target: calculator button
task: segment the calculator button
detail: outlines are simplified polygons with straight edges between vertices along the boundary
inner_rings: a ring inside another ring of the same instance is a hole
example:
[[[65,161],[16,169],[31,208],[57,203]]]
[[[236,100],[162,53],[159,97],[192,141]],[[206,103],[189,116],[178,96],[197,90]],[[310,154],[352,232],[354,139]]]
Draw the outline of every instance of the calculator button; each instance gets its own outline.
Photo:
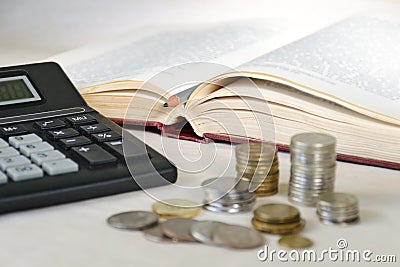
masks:
[[[35,122],[34,126],[42,130],[47,130],[52,129],[61,128],[66,126],[66,123],[58,119],[54,119],[52,120],[47,120]]]
[[[0,158],[6,157],[10,157],[19,155],[20,153],[15,148],[11,147],[7,147],[5,148],[1,148],[0,151]]]
[[[44,162],[57,160],[64,159],[65,157],[65,155],[61,152],[58,150],[52,150],[50,151],[41,152],[37,153],[34,153],[30,155],[32,161],[38,165],[42,165]]]
[[[121,135],[117,133],[112,131],[108,131],[108,132],[93,134],[91,136],[95,141],[99,142],[103,142],[116,140],[121,139]]]
[[[53,146],[46,142],[39,142],[41,143],[37,143],[25,145],[21,145],[20,148],[21,153],[28,157],[33,153],[43,152],[53,150],[54,148]]]
[[[92,125],[80,126],[80,128],[84,133],[88,135],[96,133],[105,132],[110,130],[110,128],[103,124],[96,124]]]
[[[115,162],[118,159],[112,155],[99,146],[95,144],[92,144],[92,145],[76,147],[72,148],[72,149],[77,155],[81,157],[90,165],[95,166],[93,165],[98,165]]]
[[[28,130],[22,125],[10,125],[6,126],[0,127],[0,133],[5,136],[9,136],[23,134],[28,132]]]
[[[2,139],[0,139],[0,148],[3,148],[8,147],[8,143]]]
[[[7,173],[10,178],[15,182],[22,181],[39,178],[43,177],[44,174],[42,169],[36,165],[32,164],[29,164],[31,165],[12,167],[7,169]]]
[[[70,123],[75,126],[76,125],[93,124],[97,123],[97,121],[93,116],[89,115],[85,114],[87,115],[80,115],[70,116],[65,119]]]
[[[50,131],[49,130],[48,134],[51,139],[55,140],[59,139],[72,137],[80,135],[80,134],[77,130],[70,128],[65,128],[67,129],[62,129]]]
[[[77,136],[77,137],[62,139],[59,140],[64,148],[70,148],[70,147],[86,145],[92,143],[91,140],[83,136]]]
[[[20,155],[18,156],[10,157],[0,158],[0,169],[4,171],[8,168],[23,165],[27,165],[31,163],[29,159],[24,156]]]
[[[77,172],[79,169],[79,165],[70,159],[62,159],[60,160],[44,162],[42,166],[42,167],[48,175],[52,175],[50,176],[57,175],[66,173]]]
[[[9,138],[9,143],[16,148],[18,148],[22,145],[31,144],[39,142],[43,141],[42,140],[40,137],[35,134],[28,134],[26,135],[14,136]]]
[[[0,170],[0,184],[4,184],[8,182],[7,176],[2,172]]]
[[[116,155],[119,157],[123,157],[124,153],[123,152],[122,140],[115,140],[117,141],[113,141],[105,142],[104,144],[104,148],[115,155]]]

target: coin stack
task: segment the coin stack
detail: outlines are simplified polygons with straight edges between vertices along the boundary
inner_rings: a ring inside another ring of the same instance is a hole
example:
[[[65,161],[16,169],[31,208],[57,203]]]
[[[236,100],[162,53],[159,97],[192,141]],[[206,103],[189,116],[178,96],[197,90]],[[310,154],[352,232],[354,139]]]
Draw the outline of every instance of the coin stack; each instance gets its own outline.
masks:
[[[262,197],[276,194],[278,192],[279,178],[279,166],[276,147],[275,145],[268,143],[244,143],[236,146],[236,154],[237,162],[236,167],[237,175],[244,181],[250,182],[255,191],[256,196]]]
[[[305,221],[301,218],[299,210],[292,206],[283,204],[266,204],[261,206],[254,210],[254,216],[252,220],[252,224],[255,229],[267,233],[284,235],[297,233],[303,229],[305,225]]]
[[[317,208],[317,213],[319,217],[320,221],[326,224],[336,224],[347,225],[357,223],[359,220],[359,212],[358,201],[356,197],[351,194],[332,192],[327,192],[322,194],[318,197]]]
[[[289,186],[289,200],[307,206],[315,206],[317,202],[317,198],[321,193],[333,191],[334,187],[336,164],[336,151],[335,153],[336,140],[333,136],[320,133],[302,133],[292,137],[290,146],[291,158],[291,174]]]
[[[206,180],[201,184],[204,190],[205,194],[204,203],[203,208],[210,211],[217,212],[235,213],[251,211],[255,203],[256,197],[253,193],[248,191],[249,183],[236,178],[230,177],[220,177]]]

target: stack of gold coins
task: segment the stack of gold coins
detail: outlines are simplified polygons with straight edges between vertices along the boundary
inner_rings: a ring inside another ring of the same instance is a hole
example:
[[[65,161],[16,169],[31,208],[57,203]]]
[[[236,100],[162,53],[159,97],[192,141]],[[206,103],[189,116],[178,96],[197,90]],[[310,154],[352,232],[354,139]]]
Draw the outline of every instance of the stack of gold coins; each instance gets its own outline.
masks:
[[[244,181],[251,182],[252,186],[255,190],[255,194],[260,197],[273,195],[278,192],[279,178],[279,164],[278,162],[276,146],[270,143],[244,143],[236,146],[236,156],[237,160],[236,169],[238,177]]]
[[[301,217],[299,210],[292,206],[283,204],[266,204],[259,207],[254,210],[254,216],[252,219],[252,224],[255,229],[264,232],[283,235],[296,233],[300,231],[304,228],[305,222]]]

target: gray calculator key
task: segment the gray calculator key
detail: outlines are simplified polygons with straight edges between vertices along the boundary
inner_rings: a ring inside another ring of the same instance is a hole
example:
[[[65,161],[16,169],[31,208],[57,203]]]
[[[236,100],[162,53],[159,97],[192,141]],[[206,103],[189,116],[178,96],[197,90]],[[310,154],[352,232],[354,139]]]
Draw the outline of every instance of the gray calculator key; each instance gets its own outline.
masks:
[[[32,153],[35,153],[49,151],[54,149],[54,147],[48,143],[46,142],[39,142],[41,143],[37,143],[25,145],[21,145],[20,148],[21,153],[29,157]]]
[[[22,145],[35,143],[40,142],[43,140],[38,136],[35,134],[25,134],[27,135],[13,136],[9,138],[9,143],[16,148],[18,148]]]
[[[2,139],[0,137],[0,148],[3,148],[8,147],[8,143]]]
[[[63,159],[61,160],[60,160],[45,162],[42,164],[42,168],[44,169],[46,173],[52,176],[66,173],[77,172],[79,169],[79,165],[70,159]]]
[[[19,155],[20,153],[15,148],[11,147],[7,147],[5,148],[1,148],[0,151],[0,158],[6,157],[10,157]]]
[[[52,150],[50,151],[41,152],[37,153],[34,153],[30,155],[32,161],[37,164],[41,166],[44,162],[58,160],[63,159],[66,157],[63,153],[58,150]]]
[[[0,172],[0,184],[4,184],[8,182],[7,177],[3,172]]]
[[[39,178],[43,177],[44,174],[42,169],[36,165],[32,164],[28,165],[13,167],[7,169],[7,173],[10,178],[14,181],[19,182],[17,181],[22,181]]]
[[[4,171],[8,168],[13,167],[24,165],[28,165],[31,163],[29,159],[24,156],[20,155],[18,156],[10,157],[0,158],[0,169]]]

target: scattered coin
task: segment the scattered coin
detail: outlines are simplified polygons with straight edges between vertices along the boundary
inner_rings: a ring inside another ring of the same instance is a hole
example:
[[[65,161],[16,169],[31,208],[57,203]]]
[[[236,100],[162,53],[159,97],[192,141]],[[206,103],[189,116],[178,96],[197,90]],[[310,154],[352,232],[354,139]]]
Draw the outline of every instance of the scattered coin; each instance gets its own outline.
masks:
[[[191,231],[192,224],[196,221],[195,220],[187,218],[173,218],[164,222],[161,226],[161,228],[165,235],[174,240],[177,241],[196,242],[197,240],[192,236]]]
[[[283,237],[279,240],[279,244],[284,247],[296,249],[309,247],[313,245],[313,242],[309,239],[300,235],[293,234],[295,235],[287,235]]]
[[[108,224],[113,227],[120,229],[137,230],[141,230],[157,225],[159,219],[158,215],[151,212],[143,211],[132,211],[120,213],[113,215],[107,219]]]
[[[213,232],[216,228],[217,227],[225,227],[227,224],[221,222],[213,221],[197,221],[192,223],[191,231],[191,235],[198,241],[205,244],[212,245],[218,245],[213,241],[212,236]]]
[[[223,227],[216,227],[213,232],[212,236],[212,240],[217,244],[232,248],[239,249],[247,249],[259,247],[265,244],[265,238],[258,232],[250,228],[242,226],[234,225],[227,225]]]
[[[160,201],[153,204],[152,208],[153,212],[157,213],[160,217],[167,218],[173,218],[177,217],[184,218],[190,218],[194,217],[199,213],[201,209],[201,205],[193,201],[182,199],[167,199],[169,200]]]
[[[143,231],[144,235],[144,236],[147,240],[159,243],[175,243],[176,241],[172,239],[165,235],[161,227],[161,224],[159,224],[151,228],[146,229]]]

